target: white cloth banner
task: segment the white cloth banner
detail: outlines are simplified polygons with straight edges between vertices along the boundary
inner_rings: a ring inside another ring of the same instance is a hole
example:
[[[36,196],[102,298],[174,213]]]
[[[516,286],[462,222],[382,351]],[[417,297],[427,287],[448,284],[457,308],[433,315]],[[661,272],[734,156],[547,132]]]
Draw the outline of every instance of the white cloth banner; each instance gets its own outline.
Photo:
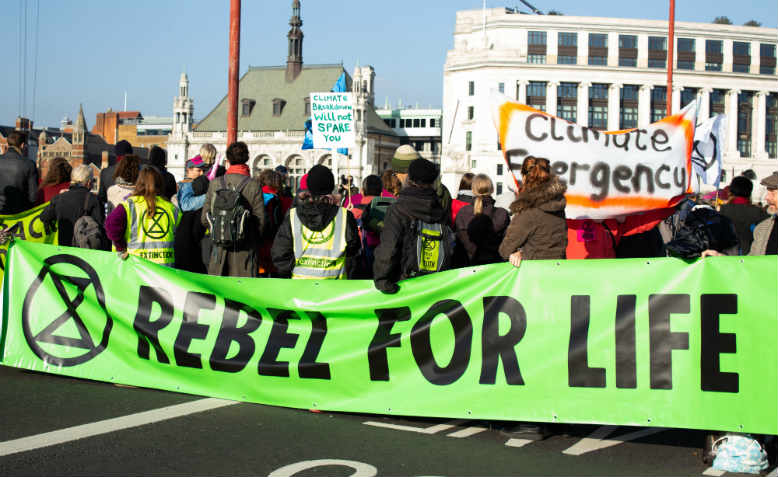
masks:
[[[502,95],[495,95],[492,102],[495,123],[505,156],[512,169],[517,169],[527,156],[545,158],[549,160],[553,172],[567,183],[567,219],[605,219],[674,206],[685,194],[690,192],[691,160],[696,110],[696,104],[692,103],[679,113],[640,129],[608,132],[581,126],[513,101]]]
[[[718,188],[720,180],[722,165],[722,158],[721,154],[722,144],[721,138],[725,137],[723,128],[726,123],[726,116],[722,113],[705,121],[696,128],[694,139],[694,145],[692,155],[692,162],[694,171],[701,179],[703,183],[708,184],[708,180],[712,179],[715,187]],[[709,177],[709,173],[714,173],[714,177]]]

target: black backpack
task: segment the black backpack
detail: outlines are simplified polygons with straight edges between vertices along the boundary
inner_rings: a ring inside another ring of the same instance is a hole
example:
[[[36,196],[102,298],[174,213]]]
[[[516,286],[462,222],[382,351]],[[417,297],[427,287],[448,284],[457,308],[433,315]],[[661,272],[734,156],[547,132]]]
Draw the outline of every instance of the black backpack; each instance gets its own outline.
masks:
[[[671,256],[689,259],[699,257],[704,250],[711,249],[721,252],[738,245],[738,240],[734,226],[730,220],[710,207],[702,207],[698,206],[691,210],[679,226],[672,240],[665,245]]]
[[[395,197],[374,197],[364,211],[361,218],[363,228],[372,232],[380,234],[384,226],[384,220],[389,208],[396,202],[397,198]]]
[[[73,237],[72,244],[74,247],[97,250],[102,249],[104,242],[103,230],[95,219],[88,214],[88,204],[91,194],[87,191],[83,207],[80,216],[75,222],[73,226]]]
[[[246,176],[236,189],[228,185],[223,175],[218,180],[219,187],[212,196],[210,211],[207,216],[210,228],[213,244],[223,248],[235,248],[245,240],[246,227],[250,214],[246,201],[241,192],[251,179]]]
[[[455,239],[454,232],[447,224],[429,223],[416,218],[411,220],[409,233],[404,241],[403,259],[404,263],[404,275],[411,277],[425,275],[450,269],[452,265]]]

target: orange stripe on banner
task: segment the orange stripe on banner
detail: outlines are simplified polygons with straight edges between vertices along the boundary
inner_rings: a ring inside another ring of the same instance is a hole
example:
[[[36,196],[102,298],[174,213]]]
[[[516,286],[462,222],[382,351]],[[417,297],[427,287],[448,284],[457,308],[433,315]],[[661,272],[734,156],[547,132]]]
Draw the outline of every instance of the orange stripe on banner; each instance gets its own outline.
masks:
[[[628,197],[616,197],[608,198],[598,201],[593,200],[589,197],[585,196],[566,194],[567,205],[579,206],[594,209],[609,207],[621,207],[645,210],[663,208],[670,206],[673,199],[664,199],[638,196]]]
[[[505,102],[500,106],[499,113],[499,132],[501,144],[503,145],[503,149],[505,149],[506,142],[511,115],[515,112],[520,112],[539,113],[549,117],[552,115],[523,104],[512,102]]]

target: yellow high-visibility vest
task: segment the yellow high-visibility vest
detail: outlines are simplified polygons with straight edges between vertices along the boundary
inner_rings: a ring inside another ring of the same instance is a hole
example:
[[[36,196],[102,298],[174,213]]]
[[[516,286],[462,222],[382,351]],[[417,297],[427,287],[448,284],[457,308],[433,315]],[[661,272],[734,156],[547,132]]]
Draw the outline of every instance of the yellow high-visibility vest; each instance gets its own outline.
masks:
[[[347,212],[346,208],[340,208],[334,219],[321,231],[313,231],[309,229],[301,222],[295,208],[290,210],[290,223],[292,231],[295,260],[295,265],[292,272],[292,279],[345,279],[345,263]]]
[[[144,197],[138,196],[131,196],[122,204],[127,214],[127,225],[125,235],[128,252],[132,255],[163,265],[172,267],[174,263],[174,241],[175,231],[180,221],[180,212],[172,203],[159,196],[156,197],[156,209],[153,215],[148,213],[148,206]]]

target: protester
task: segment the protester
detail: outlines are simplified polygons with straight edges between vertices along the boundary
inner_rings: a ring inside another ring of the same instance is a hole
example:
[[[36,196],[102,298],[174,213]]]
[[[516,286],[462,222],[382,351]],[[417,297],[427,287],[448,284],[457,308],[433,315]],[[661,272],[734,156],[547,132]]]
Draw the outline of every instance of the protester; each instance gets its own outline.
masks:
[[[226,157],[229,167],[225,170],[225,175],[212,180],[209,186],[201,218],[203,225],[209,228],[213,245],[208,268],[209,275],[244,277],[256,277],[258,272],[257,249],[265,223],[264,201],[257,182],[251,180],[249,168],[246,164],[249,159],[248,146],[242,142],[234,142],[228,147]]]
[[[472,191],[472,184],[475,174],[469,172],[464,174],[460,180],[459,188],[457,197],[452,200],[451,208],[452,216],[452,222],[456,222],[456,217],[459,211],[466,205],[471,205],[474,203],[474,199]]]
[[[492,181],[486,174],[478,174],[466,182],[470,182],[473,204],[468,204],[461,208],[456,216],[455,229],[458,242],[464,250],[466,254],[464,266],[472,263],[477,251],[481,257],[480,261],[499,255],[498,250],[510,221],[510,215],[506,209],[499,207],[495,207],[495,201],[492,196],[494,192],[494,186]],[[470,226],[474,218],[482,215],[489,219],[489,224],[480,217],[471,230]],[[473,242],[470,238],[471,232],[479,239],[480,246]],[[467,197],[462,194],[460,189],[459,197]]]
[[[114,183],[116,175],[115,172],[124,157],[133,154],[133,150],[131,145],[127,140],[122,140],[117,142],[113,149],[116,160],[114,164],[107,167],[100,172],[98,196],[102,203],[108,202],[107,191]]]
[[[174,242],[175,259],[174,268],[197,273],[207,273],[207,265],[210,254],[210,240],[206,235],[206,229],[201,222],[202,208],[204,204],[209,184],[208,179],[204,174],[208,167],[198,156],[187,162],[187,175],[189,179],[181,182],[178,194],[178,201],[181,208],[181,219],[175,233]]]
[[[373,199],[381,196],[382,186],[380,177],[376,175],[369,175],[363,180],[361,193],[352,195],[353,205],[351,212],[358,221],[362,218],[363,214],[368,208]]]
[[[361,278],[372,278],[372,270],[374,259],[374,251],[380,242],[380,233],[366,227],[372,212],[381,206],[379,202],[386,199],[381,197],[382,185],[381,178],[376,175],[369,175],[363,180],[359,203],[355,204],[351,211],[357,221],[362,245],[362,251],[358,267],[357,275]],[[374,218],[377,214],[372,214]],[[375,202],[375,208],[372,207]]]
[[[386,215],[379,245],[376,249],[373,269],[375,287],[384,293],[396,293],[399,289],[397,282],[417,275],[450,269],[452,265],[453,244],[449,241],[454,239],[450,226],[450,215],[442,206],[433,185],[438,175],[437,168],[429,161],[419,158],[412,161],[406,166],[403,161],[409,154],[400,161],[393,159],[393,169],[403,171],[406,181],[395,204],[390,207]]]
[[[17,131],[11,131],[7,137],[8,149],[5,154],[0,155],[0,215],[6,215],[17,214],[32,208],[36,201],[38,193],[38,173],[34,162],[26,158],[27,149],[25,133]]]
[[[92,168],[87,165],[82,164],[72,170],[69,180],[69,189],[51,198],[50,203],[41,214],[40,219],[48,230],[58,230],[58,244],[62,246],[75,246],[73,241],[74,225],[81,216],[90,216],[102,230],[104,220],[103,207],[96,195],[91,192],[94,179]],[[104,241],[100,240],[101,244],[96,248],[102,248]]]
[[[280,176],[281,183],[281,187],[278,192],[279,197],[283,200],[281,201],[286,204],[285,199],[288,199],[289,209],[293,202],[293,197],[292,190],[289,184],[289,179],[287,166],[280,165],[275,168],[275,170]]]
[[[170,201],[177,192],[177,185],[175,177],[167,169],[167,154],[165,150],[158,146],[153,146],[149,153],[149,164],[157,169],[157,171],[162,175],[164,187],[161,194],[166,200]]]
[[[223,176],[226,172],[226,168],[221,164],[216,162],[217,151],[214,145],[209,143],[201,145],[200,152],[200,157],[209,167],[207,175],[208,179],[212,181],[214,178]]]
[[[548,159],[529,156],[523,162],[521,170],[523,182],[517,198],[511,205],[512,219],[505,236],[499,248],[500,255],[511,262],[514,266],[519,267],[523,259],[531,260],[540,259],[564,259],[567,245],[567,229],[564,212],[566,204],[564,194],[567,188],[556,176],[551,173]]]
[[[291,208],[293,204],[292,196],[288,194],[289,190],[285,186],[284,181],[285,179],[283,174],[279,172],[277,167],[275,170],[267,169],[263,170],[260,175],[260,182],[263,194],[269,194],[278,198],[280,205],[280,211],[279,216],[282,221],[284,216]]]
[[[159,172],[153,167],[147,166],[140,170],[132,195],[116,207],[105,220],[106,234],[113,244],[114,248],[119,252],[122,259],[126,259],[128,255],[133,255],[161,265],[172,267],[175,262],[174,236],[181,219],[179,209],[161,195],[163,180]],[[130,158],[126,157],[122,163]]]
[[[754,230],[752,245],[748,255],[774,255],[778,254],[778,228],[776,225],[776,220],[775,211],[778,206],[778,172],[773,173],[759,183],[767,189],[766,200],[768,206],[773,212],[771,216],[758,224]]]
[[[753,189],[753,184],[750,179],[744,176],[739,176],[734,178],[730,184],[730,198],[728,202],[721,206],[720,213],[724,216],[731,220],[734,225],[740,245],[740,255],[748,255],[750,251],[753,238],[753,232],[756,225],[766,219],[769,215],[760,208],[751,203],[751,196]]]
[[[382,184],[383,189],[381,195],[383,197],[396,197],[399,193],[402,187],[402,184],[392,169],[386,169],[382,174],[381,178]]]
[[[44,203],[48,202],[55,196],[61,192],[69,188],[72,170],[72,168],[68,162],[64,157],[56,157],[49,162],[47,172],[40,185],[38,195],[38,203]]]
[[[108,213],[112,211],[135,191],[135,184],[139,174],[140,166],[140,160],[138,156],[134,155],[123,156],[123,160],[117,164],[112,179],[114,185],[110,186],[106,192]]]
[[[258,180],[262,194],[265,211],[265,228],[260,246],[258,251],[259,265],[259,272],[260,276],[275,276],[275,268],[273,265],[270,251],[276,234],[287,212],[291,207],[291,199],[284,197],[284,201],[279,197],[278,192],[281,187],[281,175],[272,169],[265,169],[260,172]]]
[[[360,251],[360,242],[356,221],[348,210],[339,206],[331,195],[335,187],[334,177],[330,169],[322,165],[315,165],[307,175],[307,192],[299,196],[296,206],[289,211],[279,229],[271,250],[272,260],[279,277],[298,279],[339,279],[352,278],[354,271],[354,258]]]

